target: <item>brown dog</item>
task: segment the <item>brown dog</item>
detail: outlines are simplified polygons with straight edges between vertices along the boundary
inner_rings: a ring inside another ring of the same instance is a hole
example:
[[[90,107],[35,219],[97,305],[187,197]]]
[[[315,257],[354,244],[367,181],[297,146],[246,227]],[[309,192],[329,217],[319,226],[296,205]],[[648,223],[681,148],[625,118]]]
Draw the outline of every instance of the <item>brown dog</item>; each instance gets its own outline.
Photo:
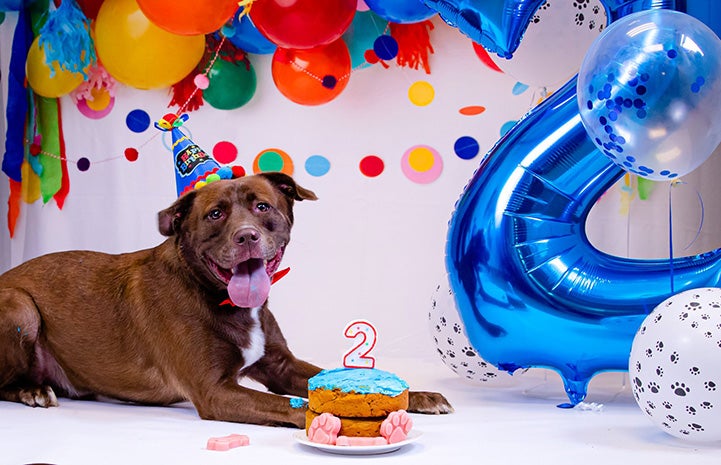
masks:
[[[171,207],[159,213],[159,231],[170,238],[155,248],[119,255],[85,251],[57,252],[28,261],[0,276],[0,399],[45,407],[58,405],[55,394],[75,398],[102,396],[143,404],[169,404],[189,399],[203,419],[304,427],[305,408],[293,408],[288,398],[278,394],[307,397],[307,381],[321,369],[294,357],[266,303],[271,276],[275,273],[290,237],[294,201],[317,199],[314,193],[297,185],[290,177],[280,173],[267,173],[233,180],[219,181],[181,196]],[[439,393],[411,392],[409,411],[424,413],[447,413],[453,409]],[[246,376],[265,385],[271,393],[257,391],[238,385],[238,379]]]

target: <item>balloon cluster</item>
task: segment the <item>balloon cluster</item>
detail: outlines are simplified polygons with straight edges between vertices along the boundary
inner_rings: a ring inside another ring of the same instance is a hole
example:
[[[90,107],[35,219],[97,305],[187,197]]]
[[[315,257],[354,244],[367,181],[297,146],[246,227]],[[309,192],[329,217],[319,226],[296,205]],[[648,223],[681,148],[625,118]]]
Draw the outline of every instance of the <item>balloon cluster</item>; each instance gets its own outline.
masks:
[[[245,53],[272,54],[272,78],[278,90],[288,99],[301,105],[317,105],[329,102],[338,96],[346,87],[353,66],[367,65],[365,53],[373,49],[373,42],[380,38],[394,41],[385,31],[389,21],[408,23],[425,20],[436,13],[419,0],[369,1],[370,11],[358,11],[359,0],[241,0],[217,0],[211,6],[203,0],[82,0],[63,2],[85,15],[83,25],[77,28],[93,38],[86,47],[75,51],[76,56],[97,55],[99,64],[118,82],[139,89],[155,89],[179,85],[186,80],[200,89],[204,100],[218,109],[235,109],[248,102],[255,92],[256,76],[247,59],[243,65],[229,60],[217,60],[208,56],[209,37],[228,42]],[[44,55],[58,44],[43,48],[34,42],[27,57],[27,69],[30,85],[36,93],[49,97],[58,97],[73,91],[85,78],[83,70],[67,70]],[[375,31],[371,36],[359,33],[361,28]],[[383,55],[370,60],[395,58]],[[202,79],[193,81],[194,75],[203,75]]]

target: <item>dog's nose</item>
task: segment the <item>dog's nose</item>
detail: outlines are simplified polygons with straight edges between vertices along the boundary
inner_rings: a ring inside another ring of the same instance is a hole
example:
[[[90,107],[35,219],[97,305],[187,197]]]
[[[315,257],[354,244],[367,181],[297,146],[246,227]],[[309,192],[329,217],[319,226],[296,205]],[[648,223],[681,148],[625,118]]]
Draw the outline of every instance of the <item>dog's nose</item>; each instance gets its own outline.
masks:
[[[239,230],[235,233],[234,238],[234,242],[240,245],[247,244],[251,244],[260,241],[260,233],[254,228],[250,227],[246,227]]]

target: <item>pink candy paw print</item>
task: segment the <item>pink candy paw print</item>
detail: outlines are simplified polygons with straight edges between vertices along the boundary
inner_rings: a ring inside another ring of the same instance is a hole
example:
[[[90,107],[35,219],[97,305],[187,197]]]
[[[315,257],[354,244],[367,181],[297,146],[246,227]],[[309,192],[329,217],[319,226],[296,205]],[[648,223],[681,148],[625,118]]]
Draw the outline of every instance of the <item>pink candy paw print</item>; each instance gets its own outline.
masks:
[[[336,444],[337,437],[341,427],[341,420],[329,413],[322,413],[322,414],[313,419],[307,433],[308,440],[315,443],[334,445]]]
[[[406,439],[413,425],[412,421],[408,413],[404,410],[399,410],[390,413],[386,419],[382,423],[380,429],[380,435],[387,440],[389,444],[400,442]]]

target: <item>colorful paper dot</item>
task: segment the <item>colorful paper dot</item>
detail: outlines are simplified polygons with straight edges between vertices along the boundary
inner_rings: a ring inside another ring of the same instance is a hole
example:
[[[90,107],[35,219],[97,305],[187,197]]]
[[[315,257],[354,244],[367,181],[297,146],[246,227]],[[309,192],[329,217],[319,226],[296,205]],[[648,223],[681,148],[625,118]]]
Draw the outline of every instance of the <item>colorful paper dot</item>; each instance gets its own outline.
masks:
[[[253,169],[254,173],[279,171],[289,175],[293,175],[294,167],[291,157],[285,152],[276,148],[271,149],[267,149],[259,153],[256,157],[253,164]]]
[[[368,177],[376,177],[380,175],[384,170],[384,163],[382,159],[377,156],[373,155],[368,155],[361,160],[359,166],[360,170],[362,174]]]
[[[486,108],[483,106],[473,105],[475,106],[467,106],[460,109],[459,108],[459,113],[465,116],[471,116],[478,115],[484,112],[485,112]]]
[[[313,155],[308,158],[305,163],[305,168],[308,174],[312,176],[319,177],[327,174],[330,169],[330,162],[327,158],[320,155]]]
[[[86,100],[86,105],[92,110],[97,111],[101,111],[107,108],[113,98],[107,90],[103,88],[94,88],[90,91],[93,98],[92,100]]]
[[[228,141],[221,141],[216,143],[212,151],[213,156],[218,163],[225,164],[229,164],[235,161],[238,154],[238,150],[236,146],[232,143]]]
[[[375,52],[379,59],[387,61],[394,59],[397,55],[399,50],[399,46],[397,40],[389,35],[384,34],[380,36],[374,41],[373,48]]]
[[[429,104],[434,100],[435,94],[434,87],[429,83],[425,81],[417,81],[411,85],[408,91],[408,98],[414,105],[421,106],[425,106]]]
[[[195,85],[198,89],[204,90],[208,88],[210,83],[208,76],[204,74],[199,74],[194,77],[193,81]]]
[[[134,148],[130,147],[125,149],[124,154],[125,157],[128,161],[133,162],[137,160],[139,155],[138,150]]]
[[[126,124],[129,129],[134,132],[139,133],[143,132],[149,128],[150,124],[150,117],[146,111],[139,109],[130,111],[126,117]]]
[[[525,92],[529,87],[529,86],[520,82],[517,82],[514,86],[512,90],[512,94],[515,95],[519,95]]]
[[[408,179],[419,184],[426,184],[435,181],[441,174],[443,167],[442,159],[436,150],[428,146],[422,145],[412,147],[405,152],[401,160],[401,170]]]
[[[501,126],[500,133],[501,136],[505,135],[510,129],[514,127],[517,122],[518,121],[512,120],[505,123]]]
[[[89,170],[90,166],[90,160],[85,157],[81,157],[77,162],[77,167],[79,171],[84,172]]]
[[[459,158],[467,160],[471,159],[477,156],[479,152],[480,148],[478,143],[475,138],[468,136],[463,136],[458,138],[454,144],[454,151]]]

